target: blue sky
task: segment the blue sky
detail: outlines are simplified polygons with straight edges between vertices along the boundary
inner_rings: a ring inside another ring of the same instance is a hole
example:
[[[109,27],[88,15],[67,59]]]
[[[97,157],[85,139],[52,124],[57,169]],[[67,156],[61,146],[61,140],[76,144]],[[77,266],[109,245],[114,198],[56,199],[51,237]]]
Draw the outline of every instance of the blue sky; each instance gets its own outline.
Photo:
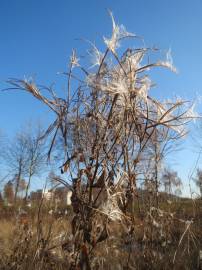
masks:
[[[77,48],[78,53],[84,54],[86,46],[79,38],[85,38],[95,42],[97,46],[103,48],[103,36],[109,36],[111,31],[111,22],[106,9],[111,9],[117,22],[126,26],[127,30],[143,37],[147,46],[156,46],[164,52],[171,47],[174,62],[179,71],[178,75],[165,71],[157,70],[153,75],[152,79],[158,83],[158,87],[152,91],[154,95],[167,98],[178,95],[188,99],[193,99],[198,95],[202,95],[202,84],[201,80],[202,70],[202,0],[196,0],[123,0],[76,0],[72,1],[62,0],[22,0],[16,1],[0,0],[0,90],[8,86],[4,83],[9,77],[22,78],[32,76],[40,84],[49,85],[54,82],[59,91],[65,90],[65,79],[56,73],[66,70],[67,64],[72,48]],[[48,126],[53,117],[44,106],[27,94],[22,92],[0,92],[0,128],[11,137],[26,121],[40,119]],[[174,163],[181,176],[185,179],[197,156],[192,148],[191,141],[187,140],[183,147],[183,151],[173,156]]]

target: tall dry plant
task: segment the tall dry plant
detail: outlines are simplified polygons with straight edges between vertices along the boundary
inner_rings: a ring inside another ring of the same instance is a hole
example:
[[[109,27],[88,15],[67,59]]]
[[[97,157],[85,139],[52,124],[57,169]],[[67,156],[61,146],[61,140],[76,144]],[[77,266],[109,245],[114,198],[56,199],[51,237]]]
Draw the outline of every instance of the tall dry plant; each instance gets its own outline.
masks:
[[[58,97],[52,88],[48,88],[47,96],[32,80],[17,80],[13,79],[9,81],[14,89],[25,90],[49,107],[56,114],[56,119],[48,128],[43,137],[53,134],[48,154],[49,158],[58,138],[62,146],[64,161],[61,167],[61,173],[66,175],[66,180],[60,180],[64,184],[71,182],[72,186],[72,204],[74,215],[72,222],[72,235],[68,243],[71,247],[68,251],[68,257],[70,264],[70,269],[97,269],[95,265],[104,265],[103,258],[98,254],[101,243],[103,247],[111,242],[114,226],[120,226],[129,238],[130,245],[135,239],[136,226],[145,226],[143,230],[142,241],[145,245],[145,254],[150,250],[146,249],[153,237],[155,229],[159,230],[159,223],[154,219],[154,215],[165,223],[165,229],[171,217],[168,213],[160,212],[158,205],[152,203],[145,209],[139,208],[139,216],[146,219],[137,224],[137,215],[136,206],[139,202],[139,196],[138,181],[142,178],[146,181],[146,176],[155,170],[156,163],[150,154],[157,144],[157,139],[162,142],[169,140],[174,141],[183,137],[186,133],[185,125],[195,116],[191,105],[182,99],[160,101],[150,95],[150,90],[153,85],[149,75],[149,70],[161,67],[176,71],[169,53],[166,60],[153,63],[145,63],[146,56],[156,52],[149,48],[126,49],[124,53],[120,55],[118,49],[121,42],[128,38],[138,38],[137,36],[126,31],[124,27],[116,24],[111,12],[110,14],[112,21],[112,34],[110,38],[103,38],[107,49],[102,53],[92,42],[89,53],[93,61],[87,68],[81,65],[75,50],[73,50],[69,66],[69,71],[65,74],[68,80],[67,91],[63,97]],[[132,250],[131,245],[126,255],[121,259],[127,270],[132,262],[131,254]],[[168,229],[166,234],[171,235]],[[159,156],[155,155],[158,161]]]

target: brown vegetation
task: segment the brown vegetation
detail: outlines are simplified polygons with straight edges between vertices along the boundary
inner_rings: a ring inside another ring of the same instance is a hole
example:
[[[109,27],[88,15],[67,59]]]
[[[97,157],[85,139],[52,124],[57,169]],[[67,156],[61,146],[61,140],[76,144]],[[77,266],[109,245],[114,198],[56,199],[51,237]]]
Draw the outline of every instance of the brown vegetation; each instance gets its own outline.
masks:
[[[93,64],[89,67],[82,66],[74,50],[70,59],[69,70],[66,74],[68,80],[67,93],[59,98],[51,87],[46,94],[33,81],[23,80],[11,80],[10,82],[15,89],[27,91],[51,109],[57,116],[40,140],[52,135],[48,156],[49,160],[56,145],[63,160],[60,168],[62,176],[57,178],[58,183],[72,188],[72,215],[52,215],[52,209],[49,209],[42,198],[33,217],[23,216],[16,216],[15,236],[10,247],[3,255],[1,261],[2,269],[83,269],[195,269],[199,268],[198,254],[201,248],[201,200],[183,200],[171,194],[173,188],[180,187],[180,180],[175,172],[165,171],[162,177],[161,163],[168,149],[185,135],[187,123],[195,117],[192,104],[180,99],[160,101],[151,96],[150,90],[153,85],[149,77],[149,70],[158,67],[165,67],[175,71],[170,54],[165,61],[146,62],[145,56],[157,50],[148,48],[127,49],[120,56],[117,50],[121,41],[126,38],[139,38],[127,32],[123,26],[117,26],[111,13],[113,27],[111,38],[103,38],[107,48],[102,54],[93,43],[90,53],[94,60]],[[165,190],[168,195],[161,193],[163,178]]]

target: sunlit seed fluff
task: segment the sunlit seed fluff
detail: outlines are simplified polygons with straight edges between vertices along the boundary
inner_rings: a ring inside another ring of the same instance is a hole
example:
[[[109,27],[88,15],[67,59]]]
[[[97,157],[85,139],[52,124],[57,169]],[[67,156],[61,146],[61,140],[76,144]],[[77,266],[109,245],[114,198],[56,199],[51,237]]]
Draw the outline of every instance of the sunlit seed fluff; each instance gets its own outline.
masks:
[[[109,12],[112,20],[112,34],[111,38],[103,38],[105,43],[109,50],[110,50],[114,53],[115,53],[117,48],[118,48],[120,44],[119,43],[121,39],[128,37],[132,37],[136,36],[132,33],[127,32],[124,26],[123,25],[117,26],[119,25],[116,25],[112,12]]]
[[[77,58],[76,51],[74,50],[72,50],[72,54],[70,58],[70,62],[72,66],[72,67],[76,67],[80,66],[79,63],[79,58]]]

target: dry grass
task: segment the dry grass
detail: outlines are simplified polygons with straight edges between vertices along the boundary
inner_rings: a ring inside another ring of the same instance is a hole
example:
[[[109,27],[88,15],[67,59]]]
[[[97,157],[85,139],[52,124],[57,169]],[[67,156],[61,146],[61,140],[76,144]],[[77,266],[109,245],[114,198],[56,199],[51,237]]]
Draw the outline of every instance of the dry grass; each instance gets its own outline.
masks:
[[[65,216],[56,218],[47,212],[39,217],[37,211],[33,217],[33,211],[31,215],[23,216],[23,218],[16,214],[16,218],[12,217],[6,220],[2,219],[0,221],[0,251],[1,255],[0,262],[0,269],[27,269],[28,265],[30,269],[60,269],[60,265],[66,265],[62,259],[63,248],[62,248],[70,234],[70,220]]]
[[[0,253],[5,252],[3,253],[9,254],[11,249],[12,243],[12,238],[15,225],[14,224],[14,220],[8,220],[2,219],[4,220],[0,220]]]
[[[201,247],[200,240],[202,236],[201,226],[202,222],[202,203],[199,199],[196,203],[200,211],[196,215],[196,210],[193,214],[193,204],[191,200],[172,202],[168,213],[168,207],[165,203],[160,206],[166,209],[159,212],[155,208],[147,215],[142,218],[138,216],[138,209],[136,208],[133,231],[131,231],[130,226],[125,225],[121,222],[109,222],[104,235],[103,231],[100,238],[93,252],[93,257],[90,257],[91,252],[88,253],[91,260],[91,269],[187,269],[198,269],[198,253]],[[71,227],[72,215],[67,216],[63,215],[57,217],[47,211],[42,214],[38,219],[38,212],[29,216],[28,221],[23,223],[22,220],[11,217],[7,220],[3,219],[0,220],[0,239],[1,265],[0,269],[31,269],[37,270],[44,269],[70,269],[69,255],[73,253],[72,231]],[[194,220],[194,224],[184,222],[184,213],[189,220]],[[94,223],[95,237],[98,229]],[[98,214],[97,219],[101,218]],[[96,223],[99,224],[99,219]]]

